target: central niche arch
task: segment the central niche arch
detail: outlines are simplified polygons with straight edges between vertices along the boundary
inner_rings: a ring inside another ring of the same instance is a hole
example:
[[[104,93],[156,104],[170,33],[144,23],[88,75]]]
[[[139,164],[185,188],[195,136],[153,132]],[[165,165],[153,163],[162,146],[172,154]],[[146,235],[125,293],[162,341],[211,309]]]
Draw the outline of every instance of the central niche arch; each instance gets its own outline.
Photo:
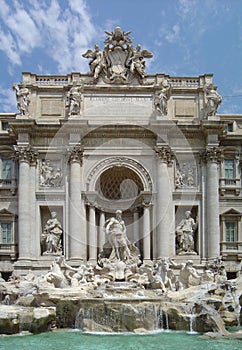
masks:
[[[87,178],[87,191],[96,191],[100,188],[97,186],[102,186],[101,183],[105,183],[108,179],[109,174],[113,179],[113,181],[117,181],[118,178],[123,181],[129,179],[135,183],[139,190],[152,193],[153,186],[151,178],[148,172],[142,164],[133,159],[126,157],[110,157],[103,160],[96,165],[90,172]]]
[[[130,169],[124,166],[113,166],[103,172],[100,176],[99,180],[96,184],[96,190],[99,194],[107,199],[114,200],[130,199],[138,196],[144,189],[143,183],[137,173]]]

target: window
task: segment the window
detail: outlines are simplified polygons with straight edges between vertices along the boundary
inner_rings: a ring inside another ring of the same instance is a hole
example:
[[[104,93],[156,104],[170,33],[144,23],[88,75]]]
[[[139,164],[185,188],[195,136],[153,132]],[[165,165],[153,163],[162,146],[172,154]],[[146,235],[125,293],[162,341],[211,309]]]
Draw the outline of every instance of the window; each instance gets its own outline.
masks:
[[[1,223],[1,244],[11,244],[12,242],[12,223]]]
[[[232,222],[229,221],[225,222],[225,230],[226,230],[225,234],[226,242],[236,242],[237,240],[237,222]]]
[[[229,132],[233,132],[233,123],[228,123],[227,126],[227,131]]]
[[[8,122],[2,122],[2,130],[5,131],[9,130],[9,126]]]
[[[1,175],[1,179],[11,179],[12,177],[12,160],[10,159],[2,159]]]
[[[225,177],[227,179],[234,179],[235,177],[235,171],[234,160],[232,159],[225,159],[224,163],[224,167]]]

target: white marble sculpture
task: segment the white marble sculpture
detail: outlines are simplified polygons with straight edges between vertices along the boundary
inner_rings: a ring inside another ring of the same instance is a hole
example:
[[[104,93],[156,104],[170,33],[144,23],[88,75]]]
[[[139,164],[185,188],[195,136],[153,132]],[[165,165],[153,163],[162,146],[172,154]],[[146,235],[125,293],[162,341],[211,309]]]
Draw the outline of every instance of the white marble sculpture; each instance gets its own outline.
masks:
[[[19,85],[15,84],[14,83],[13,88],[16,91],[17,107],[20,113],[20,116],[27,117],[29,117],[29,110],[30,98],[30,94],[29,90],[26,86],[25,84]]]
[[[66,106],[68,109],[68,115],[71,116],[76,115],[80,115],[81,109],[81,104],[83,99],[82,94],[82,87],[75,82],[74,81],[73,85],[66,95]]]
[[[198,224],[192,217],[190,211],[186,211],[185,214],[185,218],[181,220],[181,221],[176,228],[177,251],[178,255],[189,254],[197,254],[194,249],[194,232],[197,228]]]
[[[62,242],[61,238],[63,231],[61,224],[57,218],[57,213],[53,211],[52,213],[51,211],[51,217],[47,222],[44,228],[44,231],[41,238],[43,253],[43,255],[50,254],[58,255],[62,254]]]
[[[192,260],[188,260],[187,262],[179,264],[175,263],[173,260],[170,260],[171,267],[172,266],[180,269],[179,273],[178,282],[176,287],[178,290],[181,289],[189,288],[191,286],[190,279],[192,277],[196,279],[197,279],[199,284],[202,282],[202,276],[198,274],[198,273],[194,267],[193,265],[193,261]]]
[[[125,84],[132,80],[135,76],[142,81],[143,78],[147,76],[145,69],[145,59],[154,56],[148,50],[141,50],[141,45],[133,47],[131,38],[129,36],[131,32],[123,32],[120,27],[117,26],[113,32],[106,32],[105,46],[103,51],[96,44],[93,51],[89,49],[82,56],[85,58],[91,59],[89,63],[90,68],[90,72],[93,76],[93,82],[97,82],[98,78],[102,76],[102,77],[106,82],[111,83]]]
[[[207,86],[206,90],[207,106],[206,104],[207,110],[207,115],[210,116],[215,116],[217,112],[218,107],[221,103],[222,102],[222,98],[221,95],[219,95],[214,86],[215,85],[209,84],[211,85]]]

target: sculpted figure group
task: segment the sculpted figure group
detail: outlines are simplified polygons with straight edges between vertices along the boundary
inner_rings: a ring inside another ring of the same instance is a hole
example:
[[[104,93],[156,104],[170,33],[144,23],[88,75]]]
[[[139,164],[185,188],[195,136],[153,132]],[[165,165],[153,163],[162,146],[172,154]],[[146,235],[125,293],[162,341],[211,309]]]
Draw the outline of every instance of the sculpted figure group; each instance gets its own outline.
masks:
[[[107,80],[110,83],[127,83],[129,79],[133,78],[135,75],[142,80],[147,75],[145,71],[145,59],[154,56],[148,50],[141,50],[141,44],[133,48],[132,41],[129,36],[131,32],[123,32],[120,27],[116,27],[113,32],[106,32],[106,37],[104,51],[100,50],[99,46],[95,45],[93,51],[89,49],[82,56],[89,59],[90,72],[93,76],[93,81],[96,82],[103,72],[103,78]]]
[[[107,237],[107,241],[104,245],[103,250],[100,254],[98,260],[98,264],[94,267],[90,262],[82,263],[76,267],[71,266],[64,258],[61,254],[61,240],[62,228],[60,222],[57,220],[55,211],[51,213],[51,218],[47,221],[42,238],[45,249],[45,254],[60,255],[54,258],[50,271],[45,276],[45,281],[52,284],[57,288],[96,288],[109,282],[122,281],[134,283],[148,289],[159,290],[162,294],[171,291],[175,291],[188,288],[192,285],[198,285],[202,283],[215,282],[220,282],[224,281],[224,270],[221,262],[216,261],[202,273],[198,273],[194,265],[193,261],[188,258],[184,263],[178,263],[169,258],[165,258],[155,261],[141,262],[139,251],[135,244],[130,242],[126,233],[126,226],[122,216],[122,210],[116,210],[115,215],[106,220],[104,227]],[[191,216],[191,212],[187,211],[185,219],[182,220],[177,227],[177,233],[179,237],[181,250],[185,253],[194,253],[194,246],[193,233],[197,224]]]
[[[46,159],[48,160],[43,160],[40,166],[40,186],[43,187],[60,187],[62,182],[62,178],[63,178],[62,172],[60,168],[56,168],[51,164],[50,160]]]

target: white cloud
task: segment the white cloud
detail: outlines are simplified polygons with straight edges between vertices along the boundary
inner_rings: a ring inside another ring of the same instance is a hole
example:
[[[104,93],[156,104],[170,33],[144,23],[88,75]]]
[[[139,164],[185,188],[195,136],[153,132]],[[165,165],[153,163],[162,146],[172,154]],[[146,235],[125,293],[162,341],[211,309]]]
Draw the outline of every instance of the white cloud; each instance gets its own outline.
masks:
[[[11,89],[4,89],[1,85],[0,88],[0,98],[1,112],[6,112],[7,114],[10,110],[11,112],[16,111],[17,113],[16,102],[16,97],[14,91]]]
[[[88,67],[85,61],[81,62],[81,54],[86,51],[92,41],[97,35],[97,31],[91,20],[91,16],[88,11],[85,0],[69,0],[69,7],[66,1],[65,8],[61,8],[59,0],[45,0],[41,1],[35,0],[26,0],[23,6],[23,2],[19,0],[14,0],[9,7],[9,2],[2,0],[0,11],[0,17],[4,25],[1,29],[0,45],[0,50],[3,50],[13,65],[21,65],[25,53],[31,54],[34,48],[44,48],[46,54],[57,63],[57,67],[58,73],[65,74],[70,71]]]
[[[165,37],[168,42],[172,43],[176,41],[178,38],[179,40],[180,26],[178,24],[174,24],[170,32],[167,33]]]

